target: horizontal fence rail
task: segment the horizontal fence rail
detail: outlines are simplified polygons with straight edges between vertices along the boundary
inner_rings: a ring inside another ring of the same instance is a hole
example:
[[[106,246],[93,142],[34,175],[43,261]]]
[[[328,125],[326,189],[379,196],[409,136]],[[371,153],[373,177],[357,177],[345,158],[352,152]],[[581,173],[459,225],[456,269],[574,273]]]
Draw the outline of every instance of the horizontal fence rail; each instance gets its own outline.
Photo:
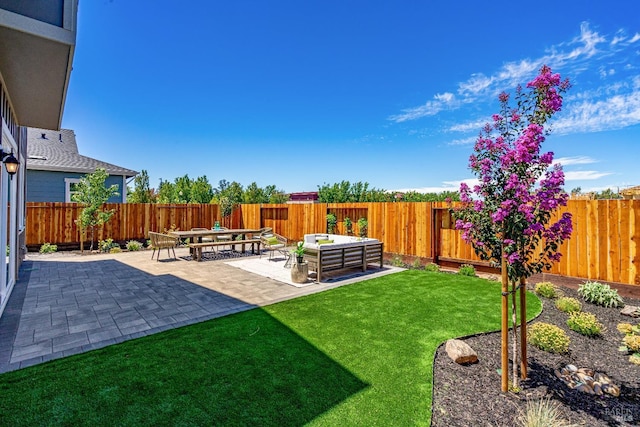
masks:
[[[359,235],[358,219],[366,218],[368,222],[368,235],[384,242],[385,252],[435,261],[452,260],[461,263],[480,263],[472,247],[461,239],[461,233],[455,229],[447,204],[442,202],[389,202],[381,203],[250,204],[237,206],[229,217],[222,218],[219,206],[214,204],[104,204],[105,209],[114,210],[114,215],[108,223],[96,229],[94,241],[110,238],[118,242],[148,239],[149,230],[162,232],[171,228],[185,230],[197,227],[211,228],[217,222],[231,228],[253,228],[270,227],[293,242],[301,240],[306,233],[327,232],[326,215],[333,212],[337,219],[336,234],[347,234],[345,218],[350,218],[353,224],[352,233]],[[637,253],[640,240],[640,200],[569,200],[568,205],[556,213],[556,218],[564,212],[572,213],[574,229],[571,239],[563,244],[559,251],[563,254],[560,262],[553,266],[549,273],[581,278],[640,285],[640,258]],[[27,204],[26,244],[30,250],[37,250],[44,242],[69,247],[80,247],[80,231],[75,221],[83,208],[74,203],[31,203]]]

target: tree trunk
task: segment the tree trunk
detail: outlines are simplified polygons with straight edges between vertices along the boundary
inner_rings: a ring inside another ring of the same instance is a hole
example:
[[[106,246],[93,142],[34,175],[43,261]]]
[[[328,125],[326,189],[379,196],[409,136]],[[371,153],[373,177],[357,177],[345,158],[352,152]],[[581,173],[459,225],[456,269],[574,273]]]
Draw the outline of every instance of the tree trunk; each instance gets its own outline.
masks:
[[[521,365],[521,379],[527,379],[528,375],[527,346],[527,326],[526,303],[526,281],[525,277],[521,277],[520,281],[520,339],[521,343],[520,347]]]
[[[518,380],[518,364],[517,328],[518,326],[516,308],[516,290],[517,286],[516,282],[512,282],[512,294],[511,292],[512,302],[511,306],[512,312],[512,321],[513,339],[512,348],[513,352],[512,357],[512,385],[514,389],[517,389],[519,385]]]
[[[509,354],[508,345],[508,281],[507,262],[503,255],[501,264],[502,288],[502,295],[501,312],[502,316],[501,321],[501,388],[502,392],[508,392],[508,352]],[[504,254],[504,245],[502,254]]]

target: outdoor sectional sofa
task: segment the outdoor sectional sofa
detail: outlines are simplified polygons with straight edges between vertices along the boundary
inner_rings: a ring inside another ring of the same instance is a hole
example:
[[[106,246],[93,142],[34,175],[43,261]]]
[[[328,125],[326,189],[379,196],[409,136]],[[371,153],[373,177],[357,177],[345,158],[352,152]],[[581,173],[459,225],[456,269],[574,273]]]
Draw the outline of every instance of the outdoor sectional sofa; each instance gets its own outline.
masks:
[[[376,239],[330,234],[304,234],[304,260],[309,264],[309,271],[316,272],[316,280],[320,282],[325,272],[349,268],[360,268],[365,272],[368,264],[376,263],[383,267],[383,243]]]

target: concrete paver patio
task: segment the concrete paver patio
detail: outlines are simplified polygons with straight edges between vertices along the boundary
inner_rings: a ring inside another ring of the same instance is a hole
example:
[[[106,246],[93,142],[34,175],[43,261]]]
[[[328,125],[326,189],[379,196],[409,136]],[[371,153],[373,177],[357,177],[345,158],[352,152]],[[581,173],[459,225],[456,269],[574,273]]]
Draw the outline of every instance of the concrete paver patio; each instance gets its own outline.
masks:
[[[86,255],[58,253],[45,255],[29,254],[20,270],[20,275],[0,321],[0,373],[10,371],[170,329],[203,321],[352,283],[358,280],[349,280],[296,287],[233,267],[220,260],[200,262],[188,261],[188,249],[180,248],[176,250],[177,259],[165,258],[166,252],[162,254],[159,262],[152,259],[149,251]]]

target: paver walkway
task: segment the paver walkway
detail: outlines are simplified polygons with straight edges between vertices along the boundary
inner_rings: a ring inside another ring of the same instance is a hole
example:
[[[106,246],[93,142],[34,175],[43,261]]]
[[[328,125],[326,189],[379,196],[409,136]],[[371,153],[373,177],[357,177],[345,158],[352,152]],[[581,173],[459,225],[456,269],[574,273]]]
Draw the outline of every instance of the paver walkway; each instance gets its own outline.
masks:
[[[86,255],[70,254],[28,255],[20,270],[20,275],[0,321],[0,373],[99,348],[146,335],[317,292],[343,285],[352,282],[324,283],[298,288],[227,265],[221,260],[201,262],[187,261],[188,249],[176,249],[177,260],[166,258],[166,251],[158,262],[152,259],[149,251]]]

